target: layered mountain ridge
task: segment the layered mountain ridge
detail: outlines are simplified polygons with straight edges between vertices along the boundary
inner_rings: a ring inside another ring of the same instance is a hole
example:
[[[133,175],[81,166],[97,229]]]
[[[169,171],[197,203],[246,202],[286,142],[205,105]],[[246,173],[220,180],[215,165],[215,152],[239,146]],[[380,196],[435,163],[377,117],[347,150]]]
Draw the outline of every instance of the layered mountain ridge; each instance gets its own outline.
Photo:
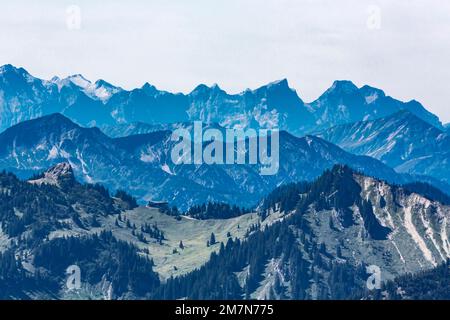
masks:
[[[284,211],[277,210],[279,203],[263,213],[249,213],[233,219],[200,221],[182,216],[176,219],[154,209],[145,207],[131,208],[120,198],[113,198],[100,186],[82,185],[74,180],[58,186],[50,182],[21,181],[11,174],[0,173],[1,225],[0,240],[0,265],[4,271],[0,277],[2,298],[33,298],[136,299],[146,298],[163,299],[351,299],[364,292],[367,278],[366,267],[375,265],[380,268],[383,282],[411,272],[415,273],[437,267],[450,258],[449,229],[450,207],[420,194],[358,173],[345,166],[334,166],[313,182],[305,185],[302,193],[296,195],[291,207]],[[85,278],[80,289],[75,291],[65,288],[66,267],[75,264],[81,266]],[[44,177],[65,178],[70,170],[68,164],[59,164],[44,173]],[[206,240],[211,233],[216,233],[217,242],[207,245]],[[282,192],[279,200],[286,203],[289,192]],[[443,286],[448,285],[448,277],[440,280]],[[343,192],[349,197],[343,198],[338,194]],[[14,201],[21,196],[21,202]]]
[[[70,163],[76,176],[81,180],[90,183],[101,183],[113,190],[124,189],[142,201],[157,200],[164,200],[186,209],[192,205],[212,201],[223,201],[246,207],[253,205],[263,196],[279,185],[297,181],[310,181],[316,178],[325,170],[336,164],[347,164],[367,174],[399,183],[406,183],[416,181],[432,182],[442,189],[446,189],[445,185],[430,178],[401,175],[377,160],[363,156],[355,156],[326,141],[313,136],[298,138],[286,132],[280,132],[280,161],[278,174],[271,176],[262,176],[260,170],[261,164],[227,165],[188,164],[176,165],[171,160],[171,151],[176,143],[171,140],[171,130],[157,131],[152,133],[113,139],[105,135],[98,128],[82,128],[60,114],[54,114],[37,119],[23,122],[0,134],[0,167],[13,172],[22,177],[28,177],[60,162]]]
[[[289,87],[287,80],[277,81],[253,90],[249,89],[239,94],[228,94],[216,85],[209,87],[201,84],[188,94],[174,93],[159,90],[147,83],[143,86],[129,91],[114,86],[101,79],[93,83],[78,74],[64,79],[56,78],[44,80],[33,77],[24,69],[6,65],[0,68],[0,131],[25,120],[33,119],[56,112],[62,113],[78,124],[85,126],[107,126],[140,122],[156,125],[190,121],[202,121],[206,123],[217,123],[226,128],[278,128],[296,135],[302,135],[320,128],[362,120],[376,119],[403,110],[407,110],[439,129],[443,127],[438,118],[429,112],[419,103],[415,101],[404,103],[385,95],[383,91],[367,86],[359,88],[349,81],[336,81],[323,95],[313,102],[305,104],[295,91]]]
[[[407,111],[402,111],[393,115],[374,120],[357,122],[333,127],[318,134],[322,138],[333,143],[354,154],[365,155],[378,159],[382,161],[399,172],[421,175],[427,175],[443,181],[450,181],[450,173],[447,165],[450,161],[450,137],[448,133],[433,126]]]
[[[292,208],[283,218],[260,233],[256,232],[244,242],[228,243],[218,255],[199,270],[183,278],[173,280],[164,285],[162,292],[171,298],[214,299],[228,298],[273,299],[353,299],[364,296],[367,278],[366,267],[370,266],[379,268],[382,282],[393,279],[400,275],[427,270],[446,264],[450,254],[448,234],[449,207],[415,193],[357,173],[344,166],[337,166],[326,172],[296,197]],[[292,194],[284,190],[279,198],[283,202]],[[449,279],[443,278],[438,281],[444,287],[448,287]],[[210,283],[205,291],[203,283]],[[339,193],[345,193],[348,197],[343,198]],[[267,220],[276,210],[270,212]]]
[[[6,65],[0,67],[0,285],[0,298],[163,299],[319,299],[404,298],[413,297],[410,273],[417,274],[424,297],[449,297],[438,291],[450,286],[448,278],[436,279],[450,259],[449,225],[450,211],[450,141],[448,127],[416,101],[402,102],[371,86],[358,87],[350,81],[337,81],[315,101],[305,103],[285,79],[237,94],[229,94],[218,86],[200,85],[187,94],[162,91],[147,83],[140,88],[126,90],[102,80],[92,82],[79,74],[65,78],[37,79],[22,68]],[[192,133],[194,121],[201,121],[204,129],[213,128],[223,132],[228,128],[280,128],[279,171],[270,177],[261,174],[262,165],[174,164],[171,155],[176,142],[171,139],[173,130],[183,128]],[[81,290],[71,291],[64,287],[67,266],[78,264],[86,277]],[[385,287],[375,292],[366,293],[367,266],[379,267]],[[215,210],[234,208],[230,216],[180,214],[195,205],[200,209],[208,203]],[[411,287],[403,292],[399,282]]]

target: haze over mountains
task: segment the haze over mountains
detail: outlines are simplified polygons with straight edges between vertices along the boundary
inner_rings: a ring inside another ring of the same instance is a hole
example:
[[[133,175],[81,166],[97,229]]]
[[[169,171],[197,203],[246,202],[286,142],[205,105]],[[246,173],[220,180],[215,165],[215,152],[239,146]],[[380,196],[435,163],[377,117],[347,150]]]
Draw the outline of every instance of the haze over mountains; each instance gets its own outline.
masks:
[[[0,131],[21,121],[35,118],[57,112],[65,115],[82,126],[100,126],[141,122],[152,124],[160,124],[198,120],[207,123],[217,123],[226,128],[278,128],[296,135],[302,135],[318,129],[355,121],[375,119],[403,110],[407,110],[438,128],[443,128],[438,118],[426,110],[417,100],[404,103],[386,95],[381,90],[367,86],[359,88],[349,81],[337,81],[322,95],[316,100],[305,104],[295,91],[289,87],[287,80],[277,81],[253,90],[249,89],[239,94],[228,94],[216,85],[211,87],[200,85],[187,95],[162,91],[147,83],[142,87],[127,91],[101,80],[92,83],[81,75],[76,75],[63,79],[56,77],[50,80],[44,80],[33,77],[24,69],[5,64],[0,69],[0,92],[2,92],[0,110],[2,116],[0,120]]]
[[[393,115],[370,121],[364,121],[333,127],[319,134],[319,136],[341,147],[345,150],[355,154],[366,155],[380,160],[400,172],[422,175],[427,175],[448,182],[450,181],[450,137],[448,133],[433,126],[407,111],[402,111]]]
[[[292,182],[313,180],[325,170],[336,164],[347,164],[353,168],[369,175],[400,183],[405,183],[417,180],[435,182],[438,187],[445,189],[446,185],[424,177],[413,177],[397,174],[394,170],[375,159],[351,154],[328,142],[313,136],[298,138],[284,131],[280,135],[280,170],[275,176],[261,176],[259,165],[176,165],[172,163],[170,155],[175,142],[171,141],[171,131],[167,130],[113,139],[105,135],[97,128],[82,128],[62,115],[54,114],[33,120],[23,122],[0,133],[0,167],[26,178],[60,162],[70,162],[77,177],[82,181],[90,183],[101,183],[113,190],[124,189],[141,200],[165,200],[184,209],[193,204],[199,204],[209,201],[223,201],[245,206],[253,205],[266,194],[279,185]]]
[[[450,298],[444,288],[450,287],[449,277],[430,282],[450,257],[449,228],[450,208],[450,142],[448,127],[416,101],[402,102],[386,95],[382,90],[366,86],[359,88],[349,81],[337,81],[315,101],[306,104],[284,79],[257,89],[231,95],[216,86],[200,85],[187,95],[160,91],[150,84],[128,91],[101,80],[92,83],[81,75],[43,80],[33,77],[24,69],[6,65],[0,68],[0,251],[0,298],[168,299],[335,299],[388,298],[405,294],[392,288],[372,294],[365,292],[368,265],[377,265],[383,272],[383,281],[431,269],[417,278],[418,297]],[[170,155],[175,143],[170,136],[176,128],[193,129],[193,121],[202,121],[205,128],[224,130],[228,128],[280,128],[280,161],[278,174],[271,176],[260,175],[261,165],[174,165]],[[69,293],[64,286],[65,268],[74,263],[79,264],[87,278],[81,290]],[[182,210],[160,207],[142,206],[149,201],[166,201]],[[233,218],[213,219],[234,204],[248,210],[233,207]],[[187,216],[180,214],[194,205],[202,214]],[[208,206],[220,211],[208,216]]]
[[[289,88],[287,80],[278,81],[254,90],[248,90],[238,95],[229,95],[216,85],[212,87],[200,85],[187,95],[160,91],[147,83],[141,88],[127,91],[101,80],[92,83],[81,75],[43,80],[31,76],[25,69],[7,65],[0,68],[0,128],[8,128],[19,122],[45,116],[40,119],[20,124],[0,134],[0,166],[26,177],[61,161],[70,162],[80,180],[92,183],[102,183],[113,190],[124,188],[141,200],[166,200],[183,207],[211,200],[232,202],[242,205],[253,204],[279,184],[303,180],[310,181],[335,164],[347,164],[370,175],[401,183],[417,180],[431,183],[445,192],[449,192],[450,173],[444,164],[448,161],[448,139],[438,118],[415,101],[403,103],[388,96],[381,90],[367,86],[359,88],[349,81],[338,81],[314,102],[305,104],[294,90]],[[258,166],[174,166],[168,158],[173,144],[169,138],[171,131],[178,127],[190,127],[190,121],[201,120],[208,126],[219,128],[267,128],[278,127],[282,130],[280,171],[275,177],[262,177],[258,172]],[[313,136],[294,138],[307,132],[317,133],[322,128],[326,129],[318,135],[334,144],[330,144]],[[354,157],[333,145],[337,145],[349,152],[381,160],[388,166],[369,158]],[[83,128],[79,126],[99,126],[107,135],[96,128]],[[388,167],[408,175],[401,176]]]

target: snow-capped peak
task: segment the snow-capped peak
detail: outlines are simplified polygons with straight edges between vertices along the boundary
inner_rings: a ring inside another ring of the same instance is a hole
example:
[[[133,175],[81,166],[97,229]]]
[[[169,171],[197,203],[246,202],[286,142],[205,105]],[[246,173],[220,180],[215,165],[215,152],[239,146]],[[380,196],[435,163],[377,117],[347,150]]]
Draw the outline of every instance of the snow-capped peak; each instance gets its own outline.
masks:
[[[287,79],[285,78],[283,79],[274,81],[262,86],[255,90],[250,90],[250,92],[261,92],[277,90],[282,89],[280,90],[287,91],[296,91],[290,88],[289,89],[289,84]]]
[[[81,74],[75,74],[63,79],[55,76],[50,81],[58,85],[59,90],[60,89],[65,86],[72,84],[79,88],[87,95],[92,98],[100,101],[105,102],[114,94],[122,90],[120,87],[116,87],[109,83],[101,79],[98,80],[94,83],[87,79]]]
[[[80,74],[75,74],[77,75],[72,75],[67,78],[70,81],[77,86],[84,89],[89,89],[92,85],[91,81],[87,80],[85,77]]]
[[[362,94],[365,98],[366,103],[369,104],[373,103],[379,99],[379,98],[383,98],[386,96],[383,90],[366,85],[360,89],[360,90]]]
[[[95,82],[93,86],[90,87],[91,91],[95,97],[102,101],[106,101],[107,100],[114,94],[122,90],[120,87],[116,87],[109,83],[101,79]]]

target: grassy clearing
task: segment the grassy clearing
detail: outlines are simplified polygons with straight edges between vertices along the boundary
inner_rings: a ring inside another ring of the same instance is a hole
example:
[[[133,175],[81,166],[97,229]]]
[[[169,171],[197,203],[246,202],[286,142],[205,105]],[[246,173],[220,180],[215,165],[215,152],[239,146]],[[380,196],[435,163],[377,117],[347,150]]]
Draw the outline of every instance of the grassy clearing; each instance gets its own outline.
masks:
[[[162,279],[187,273],[207,262],[212,252],[220,249],[220,242],[226,243],[228,232],[234,238],[244,238],[247,229],[253,224],[258,223],[259,217],[253,213],[244,215],[236,218],[224,220],[197,220],[186,217],[183,217],[179,220],[161,213],[155,209],[141,207],[134,210],[126,212],[123,216],[130,220],[131,225],[135,224],[139,231],[141,224],[156,224],[159,229],[163,231],[167,240],[163,241],[162,245],[158,243],[153,239],[149,239],[149,243],[144,243],[137,240],[131,233],[130,229],[113,227],[114,234],[121,239],[135,242],[141,249],[148,248],[150,256],[155,262],[155,271],[159,273]],[[211,233],[215,234],[217,243],[207,248],[207,242],[210,238]],[[179,248],[180,241],[183,241],[184,249]]]
[[[164,214],[153,208],[141,207],[128,211],[121,213],[122,220],[129,220],[131,226],[136,225],[136,232],[141,233],[140,228],[143,224],[157,225],[160,230],[164,232],[166,240],[161,244],[144,232],[147,243],[140,241],[137,236],[132,234],[133,229],[127,226],[124,221],[119,221],[119,227],[115,223],[118,215],[99,218],[102,228],[83,229],[75,226],[68,230],[58,230],[51,233],[50,238],[69,236],[77,236],[97,233],[103,230],[111,230],[118,239],[133,243],[141,249],[142,254],[147,254],[155,261],[155,269],[163,280],[173,276],[185,274],[199,267],[208,261],[212,252],[219,250],[221,242],[227,243],[227,233],[233,238],[243,239],[247,231],[251,225],[260,222],[259,216],[255,213],[251,213],[235,218],[223,220],[198,220],[182,216],[180,221],[171,216]],[[207,248],[207,242],[210,237],[214,232],[217,243]],[[184,249],[179,248],[180,242],[183,241]]]

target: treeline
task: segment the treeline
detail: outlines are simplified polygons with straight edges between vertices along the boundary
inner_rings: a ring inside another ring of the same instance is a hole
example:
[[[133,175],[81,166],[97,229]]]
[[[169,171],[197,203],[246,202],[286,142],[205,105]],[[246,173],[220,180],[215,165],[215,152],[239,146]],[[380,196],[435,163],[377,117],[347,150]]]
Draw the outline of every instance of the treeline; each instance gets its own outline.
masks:
[[[279,264],[278,270],[283,274],[275,273],[275,285],[265,298],[290,299],[344,299],[353,294],[362,287],[365,274],[364,268],[357,269],[346,263],[336,263],[327,252],[323,245],[314,244],[307,233],[299,240],[297,232],[292,230],[292,223],[307,223],[289,219],[273,225],[262,231],[256,231],[245,241],[228,239],[226,244],[222,243],[218,253],[212,253],[210,260],[198,270],[177,278],[171,278],[152,295],[152,299],[254,299],[254,293],[259,287],[268,266],[271,262]],[[314,283],[315,291],[311,291],[311,283]],[[240,281],[236,274],[243,274]],[[289,283],[289,287],[284,281]]]
[[[48,281],[58,284],[66,277],[65,273],[68,266],[77,265],[82,271],[82,281],[92,284],[99,284],[104,278],[111,283],[115,299],[130,294],[135,298],[144,297],[155,290],[160,284],[158,275],[153,270],[153,261],[138,254],[138,248],[126,242],[117,240],[110,232],[104,232],[88,237],[71,237],[54,239],[43,244],[36,250],[34,260],[34,267],[46,269],[45,277],[49,277]],[[39,276],[44,277],[44,273]]]
[[[155,224],[151,225],[146,223],[141,226],[141,232],[144,233],[148,234],[150,237],[156,240],[157,240],[161,245],[163,240],[166,240],[164,232],[158,228],[157,224]]]
[[[65,229],[59,221],[69,218],[81,227],[97,223],[95,216],[120,213],[107,189],[99,185],[82,185],[69,180],[60,188],[47,185],[38,186],[19,181],[13,174],[0,173],[0,221],[4,232],[11,236],[17,236],[13,249],[0,254],[0,298],[16,297],[26,291],[41,290],[57,293],[63,284],[66,268],[70,265],[79,265],[84,281],[95,286],[105,279],[112,283],[114,298],[191,299],[252,299],[262,294],[261,283],[264,278],[270,275],[274,277],[274,284],[264,298],[279,299],[346,299],[362,297],[367,277],[364,265],[355,266],[342,261],[340,248],[329,248],[317,241],[309,223],[302,215],[313,205],[319,210],[336,209],[342,225],[349,226],[354,223],[347,210],[354,204],[358,205],[367,230],[373,239],[385,239],[390,231],[379,224],[374,214],[370,201],[360,199],[360,188],[353,178],[353,171],[346,166],[336,166],[312,183],[291,184],[275,189],[263,203],[263,208],[282,208],[286,211],[294,211],[293,215],[262,230],[258,223],[250,227],[245,241],[234,239],[229,234],[227,243],[221,243],[219,252],[212,254],[210,260],[197,270],[183,276],[170,279],[162,285],[153,269],[153,262],[141,253],[137,247],[116,239],[110,231],[91,236],[60,238],[49,240],[47,235],[54,229]],[[383,290],[372,293],[367,297],[374,299],[448,299],[449,286],[448,263],[433,270],[414,275],[406,275],[384,285]],[[192,208],[192,215],[200,219],[227,218],[245,213],[245,209],[223,204],[211,203]],[[127,227],[145,242],[145,234],[161,242],[165,239],[164,233],[155,225],[145,224],[139,229],[126,219]],[[36,271],[33,275],[23,269],[19,255],[13,254],[18,245],[25,247],[33,253]],[[82,220],[73,208],[74,204],[91,214],[93,221]],[[121,191],[115,196],[133,206],[133,198]],[[216,236],[212,233],[208,245],[216,244]],[[167,209],[171,213],[178,213],[175,209]],[[185,246],[180,242],[180,250]]]
[[[92,286],[98,285],[105,281],[111,284],[112,292],[112,298],[139,299],[147,297],[161,285],[158,275],[153,270],[153,261],[139,254],[138,248],[133,245],[116,239],[111,232],[102,232],[102,233],[84,237],[77,237],[57,238],[43,243],[33,250],[34,258],[32,262],[35,269],[33,273],[24,270],[21,261],[12,250],[0,254],[0,299],[29,299],[34,297],[26,292],[54,295],[66,290],[67,268],[73,265],[79,266],[81,273],[81,282],[84,287],[87,283]]]
[[[381,289],[373,292],[368,292],[358,297],[367,299],[380,300],[386,299],[387,300],[450,300],[450,260],[446,260],[448,261],[430,270],[424,271],[414,274],[407,274],[399,277],[393,280],[383,284]]]
[[[131,210],[138,207],[137,199],[127,193],[126,191],[122,190],[117,190],[114,196],[116,198],[120,199],[125,203],[127,204],[127,208],[125,209]]]
[[[336,165],[330,170],[326,170],[317,180],[310,185],[310,189],[305,195],[301,197],[296,207],[298,212],[306,212],[312,204],[317,211],[328,210],[336,210],[339,221],[342,226],[346,228],[355,224],[353,216],[353,211],[349,208],[354,205],[358,206],[366,230],[373,240],[385,240],[392,230],[380,224],[373,211],[372,203],[368,200],[361,198],[361,187],[354,179],[354,171],[347,166]]]
[[[280,186],[273,190],[263,201],[259,211],[264,220],[266,214],[268,210],[279,210],[282,212],[289,212],[295,209],[297,206],[301,196],[309,191],[312,183],[304,182],[297,183],[292,183]]]
[[[14,252],[12,250],[8,250],[4,252],[0,252],[0,299],[23,298],[23,290],[26,289],[29,284],[25,270],[22,267],[20,261],[16,259]]]
[[[202,220],[213,219],[228,219],[240,216],[247,213],[251,212],[251,210],[239,207],[235,205],[231,205],[226,203],[212,202],[208,202],[207,204],[197,205],[192,206],[185,214],[194,218]]]
[[[429,184],[420,182],[416,182],[412,183],[406,184],[402,186],[406,191],[408,193],[415,193],[420,194],[431,200],[440,202],[441,203],[445,205],[450,205],[450,196],[444,193],[440,190],[436,188]]]
[[[116,207],[107,189],[100,184],[81,184],[71,179],[62,180],[59,187],[47,184],[37,185],[31,184],[25,181],[21,181],[13,174],[2,172],[0,176],[0,221],[2,225],[2,230],[11,237],[21,236],[25,231],[29,231],[28,241],[43,239],[54,229],[64,229],[65,225],[61,221],[69,218],[78,226],[82,228],[98,225],[98,217],[119,213],[121,208]],[[88,220],[82,220],[74,207],[87,213],[92,217]],[[122,193],[118,195],[132,201]]]

